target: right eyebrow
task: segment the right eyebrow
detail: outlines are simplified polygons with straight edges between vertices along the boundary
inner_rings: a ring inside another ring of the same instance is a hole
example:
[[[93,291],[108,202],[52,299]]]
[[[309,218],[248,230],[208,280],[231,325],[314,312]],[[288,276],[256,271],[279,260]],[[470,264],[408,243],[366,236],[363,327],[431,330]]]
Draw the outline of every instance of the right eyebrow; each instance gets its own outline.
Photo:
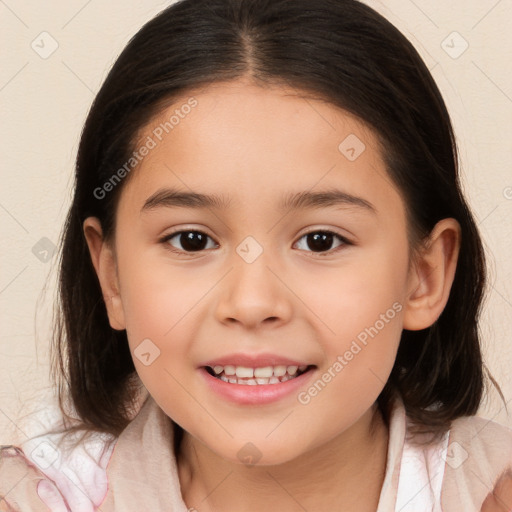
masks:
[[[218,195],[208,195],[196,192],[181,191],[173,188],[165,188],[157,191],[146,200],[140,212],[161,207],[209,208],[226,210],[231,202],[227,197]]]

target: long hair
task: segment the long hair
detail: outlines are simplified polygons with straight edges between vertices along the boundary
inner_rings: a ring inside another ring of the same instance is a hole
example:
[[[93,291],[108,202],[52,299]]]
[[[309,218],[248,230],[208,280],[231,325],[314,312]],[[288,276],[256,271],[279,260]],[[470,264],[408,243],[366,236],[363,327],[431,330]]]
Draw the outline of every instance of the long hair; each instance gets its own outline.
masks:
[[[77,155],[74,194],[63,232],[60,266],[59,299],[53,347],[53,373],[59,384],[60,404],[73,407],[83,428],[119,435],[130,420],[129,412],[139,388],[125,332],[111,329],[99,283],[93,267],[82,228],[83,220],[89,216],[99,217],[106,240],[114,235],[116,206],[127,177],[101,199],[96,192],[133,154],[138,132],[173,99],[201,85],[247,77],[260,84],[281,84],[305,91],[356,116],[377,132],[389,176],[400,190],[406,206],[411,245],[418,247],[439,220],[452,216],[460,223],[462,236],[458,265],[447,306],[433,326],[420,331],[403,331],[394,368],[377,401],[386,421],[394,398],[401,397],[409,417],[435,435],[443,434],[455,418],[477,413],[484,391],[484,370],[479,340],[478,323],[485,283],[485,263],[481,240],[473,217],[461,191],[455,139],[448,111],[434,80],[414,47],[392,24],[369,7],[355,0],[182,0],[171,5],[141,28],[118,58],[96,96],[85,123]]]

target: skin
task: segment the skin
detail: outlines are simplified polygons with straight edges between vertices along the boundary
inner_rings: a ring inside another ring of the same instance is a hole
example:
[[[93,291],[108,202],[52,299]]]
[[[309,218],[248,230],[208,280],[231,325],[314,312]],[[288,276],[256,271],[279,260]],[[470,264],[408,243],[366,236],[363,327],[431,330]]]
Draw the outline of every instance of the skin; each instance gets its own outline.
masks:
[[[327,510],[376,511],[385,471],[389,433],[377,411],[375,433],[370,433],[370,421],[376,410],[376,401],[393,367],[402,329],[423,329],[435,322],[446,304],[454,275],[460,242],[460,227],[454,219],[443,219],[432,232],[429,245],[412,264],[407,236],[405,207],[401,195],[387,175],[375,134],[358,119],[331,105],[282,87],[261,87],[243,80],[216,84],[192,93],[199,103],[145,158],[125,182],[118,207],[115,238],[111,243],[103,240],[100,222],[91,216],[84,223],[84,231],[103,292],[112,328],[126,329],[132,352],[147,337],[160,349],[160,356],[148,367],[133,357],[141,381],[165,413],[186,430],[177,461],[185,504],[201,511],[249,511],[273,509],[286,511]],[[397,302],[403,307],[307,406],[299,403],[295,393],[269,405],[236,405],[211,392],[196,368],[202,362],[236,352],[254,353],[269,352],[317,365],[304,390],[325,373],[362,330],[371,326]],[[145,201],[160,188],[173,186],[185,191],[224,194],[233,200],[227,210],[159,207],[141,213]],[[352,205],[290,211],[277,209],[282,193],[320,190],[333,187],[371,202],[375,211]],[[203,252],[184,253],[179,236],[162,243],[162,237],[180,229],[204,231],[211,238]],[[352,243],[346,246],[335,237],[321,256],[304,234],[326,229],[347,238]],[[355,161],[350,161],[337,148],[349,134],[355,134],[367,147]],[[235,250],[248,235],[254,238],[264,251],[253,263],[247,263]],[[236,454],[249,441],[261,451],[261,459],[252,468],[243,464]],[[192,95],[191,91],[139,133],[142,141]]]

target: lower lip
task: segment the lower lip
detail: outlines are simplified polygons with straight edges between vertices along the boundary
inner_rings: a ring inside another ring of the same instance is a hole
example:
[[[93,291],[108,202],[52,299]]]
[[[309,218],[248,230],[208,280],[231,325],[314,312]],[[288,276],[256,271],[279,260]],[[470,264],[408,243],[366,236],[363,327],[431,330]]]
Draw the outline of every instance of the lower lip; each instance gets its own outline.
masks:
[[[304,386],[314,372],[313,368],[294,378],[278,384],[265,384],[251,385],[227,383],[220,379],[211,375],[203,366],[199,370],[211,390],[222,397],[238,404],[245,405],[255,405],[271,403],[297,392],[301,386]]]

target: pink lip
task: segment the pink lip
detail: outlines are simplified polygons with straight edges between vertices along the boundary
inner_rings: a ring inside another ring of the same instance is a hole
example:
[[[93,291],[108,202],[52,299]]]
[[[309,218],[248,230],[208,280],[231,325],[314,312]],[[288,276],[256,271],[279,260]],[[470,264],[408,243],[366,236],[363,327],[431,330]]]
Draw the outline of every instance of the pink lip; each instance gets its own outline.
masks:
[[[298,376],[282,383],[274,384],[252,385],[227,383],[220,379],[211,375],[208,372],[205,367],[199,369],[202,376],[211,390],[223,398],[241,405],[262,405],[277,401],[283,397],[298,393],[299,388],[304,387],[309,379],[316,373],[313,368]]]
[[[264,354],[253,355],[243,354],[233,354],[221,357],[214,360],[210,360],[200,364],[199,367],[209,366],[213,368],[215,366],[225,366],[229,365],[238,366],[243,366],[253,368],[282,365],[287,366],[307,366],[312,363],[306,362],[302,362],[277,355],[264,353]]]

